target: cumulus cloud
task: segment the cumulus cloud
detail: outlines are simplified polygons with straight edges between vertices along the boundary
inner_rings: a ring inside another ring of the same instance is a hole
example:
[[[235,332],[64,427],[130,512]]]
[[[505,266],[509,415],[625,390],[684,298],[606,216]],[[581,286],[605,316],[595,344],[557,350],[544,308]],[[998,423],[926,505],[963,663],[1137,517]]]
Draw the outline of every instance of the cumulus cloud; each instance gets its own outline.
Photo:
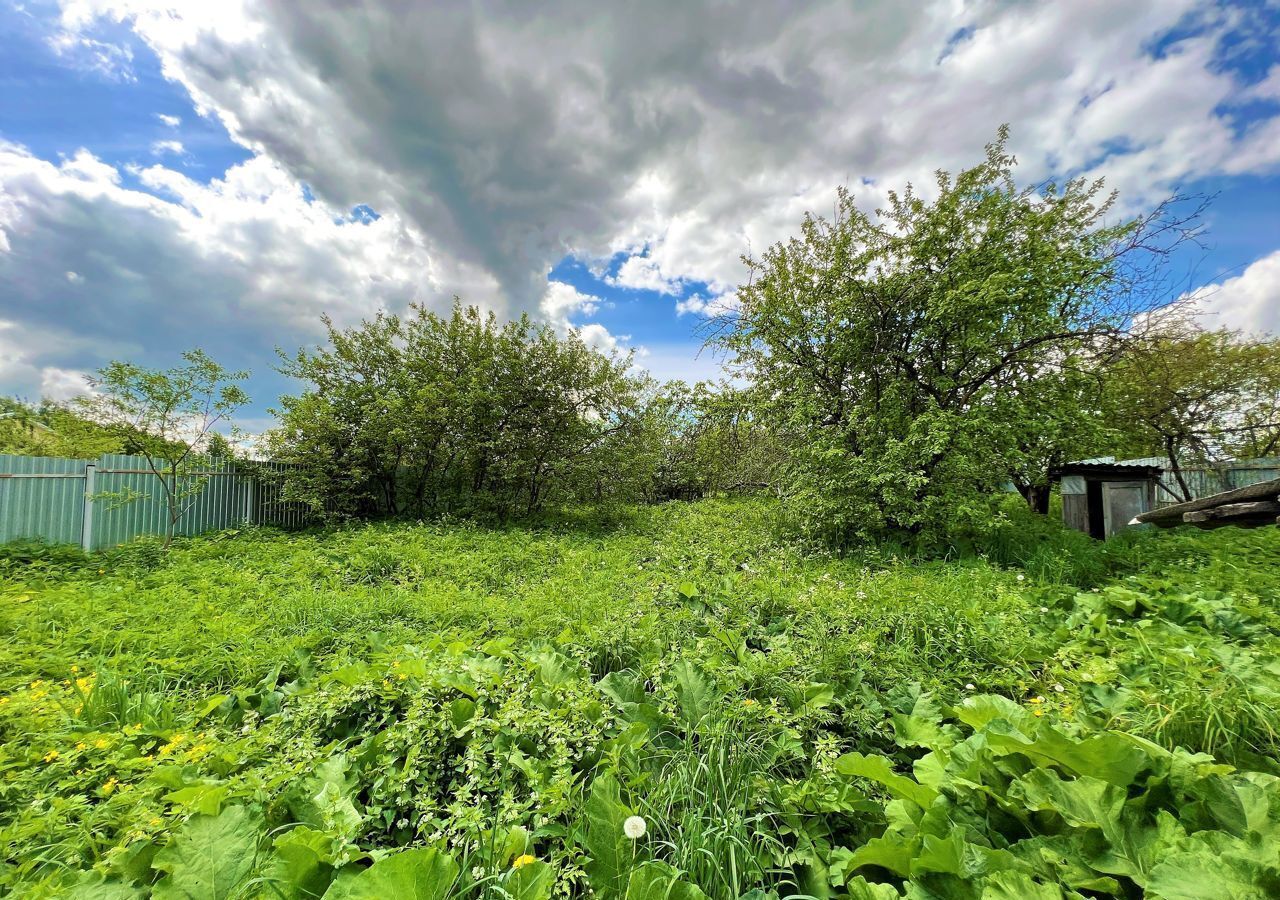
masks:
[[[6,388],[29,394],[64,382],[47,380],[44,371],[91,369],[115,357],[168,366],[178,351],[199,344],[228,365],[264,368],[276,345],[289,349],[321,338],[320,313],[328,313],[341,325],[352,324],[380,309],[401,310],[414,300],[443,309],[452,295],[440,283],[472,280],[480,294],[494,288],[485,275],[439,264],[417,232],[392,213],[363,223],[322,202],[308,199],[301,185],[277,164],[260,155],[206,185],[160,165],[130,171],[137,187],[126,186],[121,171],[83,150],[57,164],[36,158],[18,145],[0,143],[0,283],[3,287],[6,367],[0,377]]]
[[[701,4],[622,4],[606,8],[581,0],[540,4],[536,15],[501,0],[439,6],[423,16],[411,5],[352,6],[341,1],[183,4],[141,0],[65,0],[63,27],[84,34],[103,18],[128,22],[161,57],[166,73],[186,85],[198,107],[220,117],[237,140],[270,158],[339,208],[363,202],[398,215],[460,264],[488,274],[519,309],[539,308],[549,267],[567,253],[598,261],[626,254],[614,280],[620,286],[674,293],[685,282],[706,283],[712,294],[731,293],[743,273],[738,257],[789,234],[805,210],[828,208],[835,184],[868,178],[861,191],[870,207],[882,198],[882,186],[928,182],[932,169],[966,164],[1004,121],[1014,123],[1014,144],[1029,178],[1084,171],[1107,175],[1138,206],[1192,177],[1271,170],[1280,159],[1276,119],[1241,129],[1226,107],[1246,87],[1216,59],[1235,34],[1275,40],[1264,19],[1199,0],[1168,0],[1159,4],[936,2],[756,4],[748,16]]]
[[[1280,336],[1280,249],[1255,261],[1237,276],[1227,278],[1209,286],[1201,292],[1202,319],[1208,327],[1226,327],[1260,335]]]
[[[254,158],[206,184],[161,164],[121,171],[85,151],[59,161],[40,160],[14,145],[0,145],[0,277],[6,319],[50,341],[20,341],[25,384],[42,385],[44,369],[79,370],[120,355],[138,358],[199,343],[231,364],[260,362],[270,347],[314,339],[321,310],[343,323],[417,299],[442,307],[453,294],[501,313],[534,312],[561,329],[576,328],[605,347],[623,340],[589,319],[601,311],[601,299],[545,279],[555,262],[571,254],[621,287],[669,294],[678,314],[707,315],[730,308],[744,271],[739,259],[792,233],[805,211],[829,209],[836,184],[852,183],[868,208],[906,180],[928,186],[933,169],[967,165],[1006,121],[1027,179],[1082,172],[1107,176],[1135,208],[1163,196],[1183,181],[1210,175],[1272,172],[1280,162],[1280,119],[1266,102],[1249,125],[1235,118],[1240,101],[1275,98],[1276,71],[1249,85],[1220,61],[1239,36],[1275,41],[1274,25],[1249,10],[1190,0],[1133,5],[1095,0],[1049,4],[925,0],[756,4],[747,16],[710,4],[599,4],[570,0],[539,4],[537,12],[500,0],[421,7],[411,3],[137,0],[64,0],[50,41],[69,62],[119,79],[130,77],[131,49],[110,39],[129,28],[158,55],[164,74],[187,88],[198,114],[218,118]],[[182,150],[178,141],[156,142],[159,162]],[[94,338],[73,350],[64,338],[73,333]],[[351,215],[363,203],[382,217]]]

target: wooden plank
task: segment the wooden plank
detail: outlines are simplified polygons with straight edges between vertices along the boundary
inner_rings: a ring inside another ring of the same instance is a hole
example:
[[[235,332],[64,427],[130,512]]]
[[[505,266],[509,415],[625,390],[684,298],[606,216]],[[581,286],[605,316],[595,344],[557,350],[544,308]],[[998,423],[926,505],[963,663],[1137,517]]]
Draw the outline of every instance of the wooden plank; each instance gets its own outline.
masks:
[[[1135,517],[1137,522],[1169,525],[1181,523],[1185,513],[1211,509],[1223,505],[1241,502],[1276,498],[1280,493],[1280,478],[1244,487],[1198,499],[1146,512]]]
[[[1227,518],[1237,516],[1253,516],[1280,513],[1280,502],[1273,500],[1265,500],[1252,502],[1228,504],[1213,509],[1214,518]]]

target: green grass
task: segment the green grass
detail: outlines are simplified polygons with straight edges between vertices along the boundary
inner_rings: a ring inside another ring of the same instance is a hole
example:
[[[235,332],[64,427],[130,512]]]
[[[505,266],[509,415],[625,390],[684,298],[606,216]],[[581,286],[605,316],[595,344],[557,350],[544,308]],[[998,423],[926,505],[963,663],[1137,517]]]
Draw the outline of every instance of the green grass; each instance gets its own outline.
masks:
[[[905,766],[900,718],[914,708],[946,710],[981,694],[1002,694],[1078,736],[1116,727],[1165,745],[1204,751],[1257,771],[1275,770],[1280,530],[1142,533],[1103,545],[1017,512],[956,559],[924,562],[882,550],[842,559],[801,546],[777,530],[773,505],[744,499],[634,509],[612,520],[582,516],[496,530],[456,523],[385,523],[293,534],[244,529],[179,542],[167,553],[147,541],[90,557],[65,549],[13,546],[0,553],[0,837],[9,854],[1,885],[53,896],[86,877],[147,888],[165,869],[151,867],[156,848],[181,846],[185,830],[226,808],[245,809],[271,833],[307,821],[335,842],[323,872],[367,865],[366,851],[438,844],[485,877],[465,890],[478,895],[508,885],[516,845],[550,864],[560,891],[581,892],[608,853],[584,822],[587,799],[602,772],[618,778],[624,805],[653,823],[645,848],[629,865],[666,866],[716,899],[767,886],[781,894],[829,889],[836,848],[867,840],[886,826],[875,802],[831,781],[841,752],[885,753]],[[301,884],[278,860],[256,867],[253,884]],[[254,856],[296,859],[262,842]]]

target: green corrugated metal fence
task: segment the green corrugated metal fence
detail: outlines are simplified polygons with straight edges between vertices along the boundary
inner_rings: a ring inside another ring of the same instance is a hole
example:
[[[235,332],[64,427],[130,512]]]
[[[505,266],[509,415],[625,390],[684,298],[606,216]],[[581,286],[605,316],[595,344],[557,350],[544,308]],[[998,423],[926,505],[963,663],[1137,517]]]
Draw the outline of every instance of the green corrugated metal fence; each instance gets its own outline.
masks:
[[[163,488],[143,457],[107,453],[95,462],[61,458],[0,455],[0,543],[26,537],[62,543],[77,543],[89,550],[118,545],[142,535],[164,535],[168,518]],[[243,523],[266,524],[294,527],[308,523],[310,516],[303,506],[282,501],[279,474],[284,468],[276,463],[257,464],[264,477],[237,472],[231,462],[214,460],[202,463],[197,475],[204,481],[202,491],[183,502],[188,507],[177,525],[177,534],[190,535]],[[121,503],[124,496],[135,498]]]
[[[40,537],[57,543],[82,543],[87,461],[61,458],[0,455],[0,542],[26,537]]]

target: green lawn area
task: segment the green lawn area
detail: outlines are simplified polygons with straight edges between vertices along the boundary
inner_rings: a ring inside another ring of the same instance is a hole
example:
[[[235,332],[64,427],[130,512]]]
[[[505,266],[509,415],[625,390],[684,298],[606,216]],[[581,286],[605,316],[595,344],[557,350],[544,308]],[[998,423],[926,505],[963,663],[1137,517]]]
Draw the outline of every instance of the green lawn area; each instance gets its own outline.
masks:
[[[181,541],[168,553],[146,542],[91,556],[52,548],[12,547],[0,553],[0,839],[6,851],[0,888],[26,896],[289,897],[330,896],[433,896],[746,896],[956,897],[1015,896],[1267,896],[1280,877],[1277,705],[1280,700],[1280,529],[1142,533],[1103,545],[1022,516],[952,561],[917,562],[883,551],[839,559],[790,542],[765,501],[705,501],[637,509],[610,521],[586,517],[494,530],[461,523],[387,523],[295,534],[250,529]],[[1171,885],[1205,883],[1230,892],[1178,894]],[[633,815],[645,819],[645,835],[632,839],[621,824]]]

